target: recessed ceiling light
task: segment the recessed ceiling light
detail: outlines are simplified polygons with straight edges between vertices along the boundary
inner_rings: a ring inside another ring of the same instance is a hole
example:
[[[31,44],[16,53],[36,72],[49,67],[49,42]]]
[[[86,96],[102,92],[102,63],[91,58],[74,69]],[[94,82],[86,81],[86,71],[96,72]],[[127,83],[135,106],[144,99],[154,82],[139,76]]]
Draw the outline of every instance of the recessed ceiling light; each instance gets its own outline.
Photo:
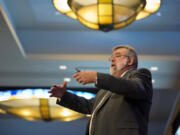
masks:
[[[153,67],[154,66],[150,67],[150,70],[155,71],[159,70],[157,69],[159,68],[155,66]]]
[[[71,78],[64,78],[64,81],[69,82],[71,81]]]
[[[66,70],[67,68],[67,66],[65,65],[60,65],[59,68],[61,70]]]
[[[155,80],[153,78],[152,83],[155,83]]]

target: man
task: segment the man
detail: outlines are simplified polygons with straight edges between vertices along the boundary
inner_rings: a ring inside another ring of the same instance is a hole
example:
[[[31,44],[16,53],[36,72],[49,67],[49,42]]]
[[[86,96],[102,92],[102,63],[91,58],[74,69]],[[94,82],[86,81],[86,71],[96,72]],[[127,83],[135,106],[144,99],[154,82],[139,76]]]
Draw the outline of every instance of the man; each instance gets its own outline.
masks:
[[[88,100],[84,98],[75,95],[66,91],[66,81],[61,85],[54,85],[51,89],[50,93],[51,93],[50,97],[54,97],[61,98],[61,100],[57,100],[57,104],[64,106],[79,112],[87,114],[91,114],[91,118],[89,122],[87,130],[86,135],[147,135],[148,121],[149,113],[151,105],[152,97],[152,93],[151,73],[146,69],[141,69],[137,70],[138,61],[137,56],[135,50],[131,46],[125,45],[120,45],[113,48],[113,52],[110,58],[111,65],[110,66],[110,74],[99,73],[91,70],[83,71],[75,73],[73,76],[78,82],[83,84],[94,83],[96,87],[102,89],[98,91],[98,92],[95,98]]]

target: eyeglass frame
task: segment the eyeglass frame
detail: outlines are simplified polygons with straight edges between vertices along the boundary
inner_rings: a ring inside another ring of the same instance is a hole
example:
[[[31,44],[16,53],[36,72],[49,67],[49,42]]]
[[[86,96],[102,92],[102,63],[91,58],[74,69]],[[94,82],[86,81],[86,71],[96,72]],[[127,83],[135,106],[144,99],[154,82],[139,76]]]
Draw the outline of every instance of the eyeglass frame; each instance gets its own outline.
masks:
[[[116,55],[111,55],[108,59],[110,62],[112,58],[115,57],[115,58],[119,58],[123,56],[128,57],[128,58],[132,56],[125,55],[118,53],[114,54]]]

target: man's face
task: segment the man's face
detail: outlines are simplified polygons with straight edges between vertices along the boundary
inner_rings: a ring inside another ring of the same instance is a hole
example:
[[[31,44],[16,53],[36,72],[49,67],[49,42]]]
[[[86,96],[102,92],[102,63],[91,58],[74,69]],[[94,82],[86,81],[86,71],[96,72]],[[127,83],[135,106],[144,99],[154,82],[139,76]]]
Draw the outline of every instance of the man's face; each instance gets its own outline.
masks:
[[[128,66],[129,57],[128,56],[128,50],[125,48],[120,48],[116,50],[112,53],[112,55],[110,59],[111,64],[110,67],[110,73],[113,75],[117,74],[119,72],[123,69]]]

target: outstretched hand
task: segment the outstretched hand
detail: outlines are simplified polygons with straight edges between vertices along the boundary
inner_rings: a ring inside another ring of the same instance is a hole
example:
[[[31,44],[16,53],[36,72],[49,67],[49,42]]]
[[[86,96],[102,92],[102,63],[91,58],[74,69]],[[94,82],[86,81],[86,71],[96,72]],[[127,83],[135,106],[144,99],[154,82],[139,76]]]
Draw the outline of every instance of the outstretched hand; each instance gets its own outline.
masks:
[[[61,98],[66,91],[66,88],[67,82],[63,81],[65,82],[61,85],[54,85],[52,86],[50,91],[47,92],[52,94],[50,96],[50,97],[54,97]]]
[[[87,71],[82,71],[78,72],[73,75],[73,78],[77,79],[75,80],[82,84],[84,85],[90,83],[95,83],[96,82],[97,72],[90,70],[85,70]]]

